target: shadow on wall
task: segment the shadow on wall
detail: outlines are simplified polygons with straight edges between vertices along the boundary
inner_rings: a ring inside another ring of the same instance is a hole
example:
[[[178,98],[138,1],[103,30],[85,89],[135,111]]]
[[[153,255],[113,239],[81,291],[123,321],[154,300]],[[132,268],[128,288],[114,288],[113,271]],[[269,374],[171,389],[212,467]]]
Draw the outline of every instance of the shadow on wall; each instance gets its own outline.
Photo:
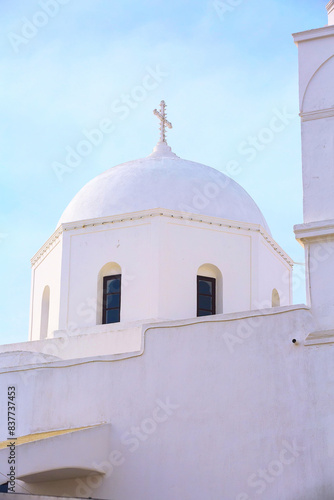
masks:
[[[275,289],[273,289],[272,294],[272,307],[280,307],[280,297],[278,291]]]
[[[41,319],[40,338],[44,339],[48,336],[49,321],[50,299],[50,290],[49,286],[45,286],[43,293],[42,300],[41,315]]]

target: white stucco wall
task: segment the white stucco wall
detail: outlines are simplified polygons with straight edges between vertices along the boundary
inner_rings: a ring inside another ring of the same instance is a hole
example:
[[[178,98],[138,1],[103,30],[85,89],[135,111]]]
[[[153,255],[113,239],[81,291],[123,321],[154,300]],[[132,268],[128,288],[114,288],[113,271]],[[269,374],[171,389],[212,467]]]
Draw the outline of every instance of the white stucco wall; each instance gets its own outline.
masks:
[[[267,242],[262,238],[260,238],[259,245],[259,256],[260,262],[259,271],[260,275],[259,282],[259,295],[260,299],[258,308],[263,308],[268,306],[272,301],[272,293],[275,288],[280,296],[280,306],[286,306],[292,303],[292,281],[291,268],[287,263],[283,263],[281,259],[279,259],[277,254]],[[270,273],[266,272],[270,268]]]
[[[198,319],[190,325],[185,321],[157,325],[146,332],[144,354],[119,361],[100,358],[95,361],[61,364],[57,363],[28,372],[23,368],[0,376],[1,387],[5,390],[8,383],[18,387],[17,418],[20,435],[109,422],[112,429],[109,447],[110,459],[101,463],[108,474],[100,477],[47,483],[28,483],[31,493],[82,496],[105,499],[142,500],[149,498],[197,500],[208,499],[248,500],[261,497],[272,500],[332,500],[334,491],[333,468],[333,452],[334,434],[331,420],[334,412],[330,386],[323,390],[328,381],[333,349],[331,345],[312,347],[303,347],[303,340],[314,328],[312,316],[306,307],[291,308],[244,315],[233,315]],[[5,412],[1,408],[1,428],[5,428]],[[172,405],[167,412],[163,409],[168,401]],[[316,406],[310,405],[316,395]],[[115,449],[119,452],[115,464]]]
[[[62,242],[62,237],[60,237],[55,245],[49,253],[41,257],[32,270],[31,312],[30,313],[30,340],[38,340],[40,337],[41,329],[42,303],[43,293],[46,286],[50,287],[50,304],[49,311],[48,332],[49,336],[54,330],[58,329],[59,322],[60,294],[62,255],[63,251]]]
[[[250,285],[252,261],[250,252],[252,235],[247,231],[223,229],[213,226],[179,221],[170,221],[168,219],[164,221],[161,239],[160,256],[159,294],[160,298],[160,317],[168,319],[178,319],[197,316],[197,289],[196,279],[200,266],[207,264],[216,266],[222,274],[222,299],[216,310],[227,313],[250,309]]]
[[[334,155],[334,142],[333,138],[334,118],[334,100],[332,88],[334,77],[334,25],[324,28],[295,35],[295,39],[298,43],[299,65],[299,84],[302,136],[303,181],[304,199],[304,223],[334,218],[334,203],[332,195],[334,187],[333,161]]]
[[[136,323],[118,324],[106,325],[85,329],[83,334],[79,334],[80,330],[71,332],[61,330],[55,332],[55,337],[46,339],[13,344],[0,345],[0,368],[16,365],[31,364],[35,364],[43,361],[47,362],[53,358],[60,359],[72,359],[96,356],[110,354],[108,355],[140,351],[141,347],[141,335],[143,326],[141,322]]]
[[[251,243],[252,233],[248,231],[225,229],[191,221],[179,221],[162,217],[155,217],[142,222],[135,222],[119,225],[112,229],[78,231],[69,234],[71,250],[68,310],[68,322],[83,327],[93,326],[96,322],[95,313],[89,314],[91,310],[90,304],[98,301],[96,281],[99,270],[108,262],[115,262],[122,267],[122,296],[121,321],[147,320],[148,318],[169,319],[179,319],[196,316],[197,299],[196,290],[196,278],[199,267],[204,264],[211,264],[219,268],[223,276],[223,309],[225,313],[251,309],[250,286],[252,262],[251,253]]]
[[[326,118],[302,122],[303,160],[304,213],[304,221],[305,223],[330,219],[334,219],[334,202],[332,194],[334,187],[334,141],[333,137],[334,123],[334,117]],[[334,80],[334,70],[332,76]]]
[[[155,246],[152,242],[152,227],[149,220],[144,222],[138,222],[107,228],[101,226],[100,230],[86,230],[69,232],[66,244],[70,246],[70,258],[68,292],[61,300],[67,300],[67,325],[71,323],[83,327],[89,327],[97,324],[96,311],[96,305],[98,301],[102,302],[102,297],[97,297],[98,287],[98,275],[103,266],[110,262],[120,265],[122,278],[121,313],[121,322],[128,322],[153,317],[158,313],[152,307],[152,301],[151,296],[156,293],[155,284],[152,275],[152,260]],[[98,324],[102,324],[102,316],[98,320]]]
[[[25,500],[57,500],[55,499],[59,500],[74,500],[74,497],[71,498],[67,497],[66,498],[64,497],[49,497],[41,496],[29,495],[29,493],[25,493]],[[18,493],[19,494],[11,493],[11,500],[22,500],[22,494]],[[5,498],[9,498],[7,497],[2,497]],[[2,498],[1,495],[0,498]]]
[[[329,330],[333,329],[334,321],[334,294],[333,285],[334,263],[334,220],[331,228],[332,235],[324,235],[318,239],[314,237],[301,239],[305,247],[306,259],[306,265],[309,270],[307,284],[309,301],[317,323],[317,328],[321,330]]]
[[[304,209],[304,223],[295,227],[295,233],[298,240],[305,248],[307,279],[307,296],[317,322],[317,329],[322,330],[329,330],[333,328],[334,320],[334,291],[332,283],[332,278],[334,274],[334,199],[333,195],[334,187],[334,99],[333,92],[334,70],[334,28],[329,17],[329,26],[294,35],[298,47],[299,59],[299,86],[301,117],[302,142]],[[331,13],[333,6],[331,1],[327,7]]]
[[[268,296],[268,286],[278,282],[284,296],[288,297],[282,304],[292,303],[289,297],[289,282],[283,285],[279,275],[291,271],[291,266],[287,263],[288,257],[260,226],[201,216],[185,217],[179,212],[166,211],[162,216],[158,208],[149,212],[125,215],[123,219],[90,222],[65,226],[59,244],[45,256],[40,265],[38,259],[33,268],[34,277],[33,316],[35,320],[32,339],[38,339],[41,296],[49,275],[53,319],[50,323],[51,331],[60,331],[81,333],[102,324],[102,276],[122,273],[121,314],[121,324],[137,321],[147,322],[153,320],[180,319],[197,316],[197,290],[196,277],[201,266],[208,265],[215,268],[221,278],[217,279],[217,313],[228,313],[257,308]]]
[[[318,70],[327,60],[333,56],[333,40],[334,26],[329,26],[327,27],[295,34],[294,37],[295,41],[298,45],[298,51],[299,87],[299,97],[300,109],[303,110],[303,104],[306,91],[311,80]]]

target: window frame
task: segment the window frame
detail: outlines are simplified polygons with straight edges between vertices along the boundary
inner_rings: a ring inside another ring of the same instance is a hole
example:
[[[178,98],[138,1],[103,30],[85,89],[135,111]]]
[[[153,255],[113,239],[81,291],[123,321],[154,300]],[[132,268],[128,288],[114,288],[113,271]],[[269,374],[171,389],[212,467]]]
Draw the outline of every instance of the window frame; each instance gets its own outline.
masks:
[[[116,275],[111,275],[103,277],[103,293],[102,316],[102,324],[110,324],[119,323],[121,319],[121,285],[122,283],[121,278],[122,274],[118,274]],[[112,293],[107,293],[107,281],[113,279],[119,279],[120,284],[119,291],[120,292]],[[107,308],[107,297],[110,295],[119,295],[119,307],[115,308]],[[107,314],[108,310],[118,310],[119,312],[119,319],[120,320],[109,323],[106,322]]]
[[[202,317],[214,315],[216,314],[216,290],[217,282],[216,278],[212,277],[197,275],[197,317]],[[212,297],[212,312],[203,316],[204,315],[199,315],[199,311],[205,309],[199,308],[199,297],[200,295]],[[199,280],[211,282],[212,284],[212,295],[200,294],[199,291]]]

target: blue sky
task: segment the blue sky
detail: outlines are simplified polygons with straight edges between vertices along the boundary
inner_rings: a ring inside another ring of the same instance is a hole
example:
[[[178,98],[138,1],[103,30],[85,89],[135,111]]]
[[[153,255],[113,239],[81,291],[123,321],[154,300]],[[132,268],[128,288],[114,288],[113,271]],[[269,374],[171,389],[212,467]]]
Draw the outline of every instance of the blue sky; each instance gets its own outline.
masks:
[[[1,344],[28,339],[30,288],[30,259],[53,232],[64,209],[80,188],[93,177],[114,165],[150,154],[158,138],[158,123],[151,111],[165,98],[173,128],[168,134],[169,143],[178,156],[209,165],[226,173],[231,161],[239,163],[233,176],[254,198],[266,218],[274,237],[296,262],[304,261],[303,250],[294,239],[293,225],[302,222],[302,193],[300,127],[298,115],[298,85],[297,50],[290,34],[327,25],[326,0],[222,0],[216,4],[211,0],[128,1],[100,0],[3,0],[0,4],[1,45],[0,156],[0,217],[1,287],[0,292]],[[84,137],[84,132],[93,130],[105,119],[112,121],[113,129],[72,171],[56,175],[54,162],[65,163],[67,148],[75,148]],[[285,126],[271,137],[264,132],[277,112],[287,116]],[[295,303],[304,302],[304,287],[300,277],[302,268],[296,266]],[[158,73],[157,84],[143,94],[138,90],[151,72]],[[133,92],[137,97],[124,113],[117,112],[119,102]],[[250,152],[248,141],[261,136],[266,143]]]

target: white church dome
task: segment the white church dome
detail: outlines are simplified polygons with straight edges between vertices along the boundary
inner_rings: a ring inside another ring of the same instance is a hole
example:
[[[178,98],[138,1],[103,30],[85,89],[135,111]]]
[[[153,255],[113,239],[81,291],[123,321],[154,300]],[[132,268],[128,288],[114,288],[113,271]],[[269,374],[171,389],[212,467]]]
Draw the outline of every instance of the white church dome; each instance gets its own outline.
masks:
[[[99,175],[84,186],[69,204],[60,219],[59,224],[142,211],[157,208],[174,210],[215,217],[242,222],[260,224],[269,234],[270,231],[264,217],[255,202],[239,184],[219,171],[205,165],[182,159],[175,155],[166,143],[159,143],[151,155],[145,158],[132,161],[113,167]]]

